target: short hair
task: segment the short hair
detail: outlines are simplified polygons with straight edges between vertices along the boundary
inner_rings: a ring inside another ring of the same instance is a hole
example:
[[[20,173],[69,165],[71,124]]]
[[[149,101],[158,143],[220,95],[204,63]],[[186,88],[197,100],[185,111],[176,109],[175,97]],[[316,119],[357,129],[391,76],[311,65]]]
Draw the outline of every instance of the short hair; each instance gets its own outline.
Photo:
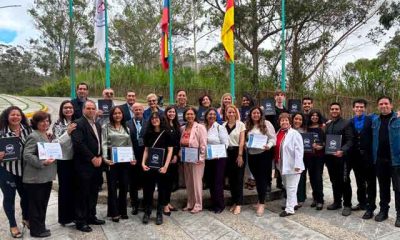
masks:
[[[285,96],[286,96],[286,93],[280,89],[277,89],[274,94],[274,96],[276,96],[282,94]]]
[[[88,84],[84,82],[81,82],[77,84],[76,89],[78,89],[80,85],[82,85],[86,86],[86,89],[89,90],[89,88]]]
[[[354,100],[352,104],[353,108],[356,106],[354,105],[358,103],[359,104],[364,104],[365,107],[367,107],[367,101],[364,99],[358,99]]]
[[[212,99],[210,95],[206,94],[202,95],[201,98],[200,96],[198,100],[199,106],[202,106],[202,102],[205,97],[208,97],[210,101],[210,105],[212,103]]]
[[[186,95],[186,91],[183,89],[179,89],[176,91],[176,95],[177,94],[182,91],[185,92]]]
[[[341,104],[337,102],[333,102],[328,106],[331,107],[334,105],[340,106],[339,107],[341,110]]]
[[[197,110],[193,107],[188,107],[184,110],[183,114],[183,118],[185,122],[187,122],[186,117],[186,113],[190,110],[192,110],[194,113],[195,118],[194,121],[198,122],[197,115]]]
[[[91,103],[94,104],[94,105],[97,109],[96,104],[93,100],[88,100],[90,99],[86,100],[83,104],[82,109],[85,109],[87,104],[87,103]]]
[[[292,119],[289,113],[284,112],[280,114],[278,118],[278,122],[279,126],[280,124],[281,119],[287,118],[288,119],[290,124],[292,124]],[[304,122],[304,116],[303,118],[303,124]],[[294,117],[296,115],[293,115],[293,119]]]
[[[377,99],[377,103],[379,103],[380,100],[385,99],[389,100],[389,103],[392,103],[392,101],[391,97],[387,96],[383,95],[385,96],[381,96]]]
[[[136,96],[136,92],[133,90],[127,90],[126,93],[126,95],[131,92],[134,93],[135,93]]]
[[[158,100],[158,98],[156,94],[152,93],[151,93],[147,95],[146,99],[147,101],[151,98],[155,98],[157,102]]]
[[[312,101],[310,102],[313,103],[313,98],[308,96],[302,98],[302,103],[306,100]]]
[[[234,109],[235,113],[235,119],[238,120],[239,120],[239,115],[238,110],[235,105],[228,105],[225,110],[224,116],[226,116],[225,119],[226,117],[226,121],[227,119],[227,112],[229,108],[230,108]]]
[[[51,115],[49,113],[42,111],[38,111],[34,113],[31,120],[31,125],[32,129],[37,130],[38,130],[38,126],[39,122],[43,121],[47,119],[49,120],[49,124],[51,124]]]
[[[75,108],[71,100],[65,100],[60,104],[59,113],[59,117],[58,121],[64,121],[65,119],[65,117],[63,113],[63,109],[64,105],[69,104],[67,103],[71,104],[73,109],[74,113],[72,116],[72,120],[76,119],[75,118]]]

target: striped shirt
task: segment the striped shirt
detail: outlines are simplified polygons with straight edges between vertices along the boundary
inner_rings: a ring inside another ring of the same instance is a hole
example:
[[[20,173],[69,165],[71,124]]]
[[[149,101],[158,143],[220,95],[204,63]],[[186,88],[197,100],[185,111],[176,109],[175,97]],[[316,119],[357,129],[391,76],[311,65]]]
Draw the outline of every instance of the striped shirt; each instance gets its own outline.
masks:
[[[27,137],[32,131],[30,127],[26,127],[21,124],[21,129],[19,138],[20,140],[19,142],[21,146],[21,159],[15,160],[17,161],[2,162],[1,161],[0,166],[5,168],[6,170],[14,175],[18,176],[22,176],[23,166],[23,161],[22,157],[23,147],[25,143]],[[16,135],[8,126],[6,130],[7,131],[3,132],[2,131],[1,137],[16,137]]]

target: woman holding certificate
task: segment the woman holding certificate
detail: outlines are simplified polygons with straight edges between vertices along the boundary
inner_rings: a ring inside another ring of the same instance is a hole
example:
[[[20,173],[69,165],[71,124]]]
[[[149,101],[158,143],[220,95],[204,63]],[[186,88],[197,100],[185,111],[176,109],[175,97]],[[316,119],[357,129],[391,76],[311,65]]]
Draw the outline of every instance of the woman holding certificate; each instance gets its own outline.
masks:
[[[22,212],[23,225],[29,227],[28,216],[28,203],[27,196],[23,188],[22,177],[23,159],[21,155],[24,144],[27,137],[31,132],[31,129],[28,124],[27,119],[20,108],[16,106],[11,106],[3,111],[0,116],[0,138],[14,139],[16,143],[20,146],[20,152],[16,152],[16,160],[6,160],[7,158],[4,151],[0,149],[0,185],[3,195],[3,208],[9,222],[11,236],[15,238],[21,238],[22,234],[17,225],[15,217],[15,201],[16,191],[19,195]]]
[[[58,196],[58,222],[62,225],[68,224],[74,222],[74,212],[75,210],[74,205],[75,197],[74,176],[74,165],[72,160],[73,156],[73,149],[70,134],[76,129],[76,124],[71,122],[74,120],[74,108],[72,103],[70,100],[66,100],[61,103],[59,111],[59,119],[55,123],[52,130],[54,138],[52,142],[58,142],[61,146],[63,155],[62,159],[57,159],[57,169],[59,187]]]
[[[108,205],[107,216],[112,218],[112,222],[119,222],[119,218],[128,219],[127,210],[127,195],[129,180],[129,165],[135,165],[136,161],[133,152],[132,144],[129,132],[129,130],[123,121],[123,111],[121,106],[116,106],[110,109],[109,123],[102,127],[102,146],[103,160],[109,167],[107,172],[106,170],[108,191]]]
[[[258,202],[256,208],[256,212],[257,216],[262,216],[264,213],[264,206],[267,188],[267,184],[271,182],[271,177],[268,173],[272,172],[272,154],[270,150],[276,143],[276,134],[273,125],[269,121],[264,119],[263,113],[261,108],[257,106],[252,108],[249,113],[250,118],[246,122],[246,133],[248,153],[248,159],[249,167],[255,179],[258,196]]]
[[[163,204],[166,204],[166,189],[168,188],[170,179],[165,177],[173,154],[173,144],[170,135],[165,126],[164,121],[161,121],[161,118],[158,112],[152,112],[144,135],[144,142],[145,148],[143,156],[142,165],[144,172],[144,177],[143,200],[145,211],[142,221],[144,224],[148,224],[151,214],[155,187],[157,184],[158,190],[158,196],[157,207],[156,224],[160,226],[163,222],[163,218],[162,214],[164,206]]]
[[[229,136],[229,144],[227,152],[228,157],[226,171],[228,176],[232,199],[233,205],[230,210],[234,215],[240,214],[241,210],[241,206],[243,203],[243,182],[245,167],[245,159],[243,156],[244,150],[245,132],[246,128],[244,123],[240,121],[238,116],[236,107],[233,105],[231,105],[226,108],[226,112],[227,122],[225,122],[223,126],[225,127]]]
[[[33,237],[47,237],[51,236],[50,230],[47,229],[45,223],[47,208],[52,186],[52,181],[55,180],[57,169],[55,159],[47,156],[39,158],[39,154],[38,143],[49,143],[51,140],[47,132],[51,123],[50,114],[42,111],[38,111],[33,116],[31,120],[31,124],[33,131],[27,138],[23,153],[24,163],[24,168],[23,181],[25,189],[29,197],[29,212],[30,234]]]
[[[304,152],[303,138],[299,132],[291,128],[291,119],[289,113],[281,113],[278,119],[281,128],[278,130],[277,137],[276,146],[274,150],[274,158],[277,163],[276,165],[281,174],[286,191],[286,207],[283,212],[280,213],[279,217],[286,217],[294,214],[295,207],[297,204],[297,190],[301,174],[304,169],[304,164],[303,160]]]
[[[205,124],[207,131],[207,158],[205,166],[205,171],[208,171],[205,175],[207,186],[209,187],[210,191],[212,205],[210,210],[216,213],[221,213],[225,207],[223,191],[224,184],[225,170],[227,160],[226,155],[226,149],[228,145],[228,134],[226,128],[225,128],[217,123],[217,111],[213,108],[211,108],[206,111],[205,116]]]
[[[202,211],[202,197],[203,185],[202,180],[204,172],[204,165],[207,142],[207,129],[196,121],[196,110],[189,106],[184,113],[184,118],[186,123],[182,128],[182,135],[180,140],[181,152],[181,159],[184,164],[184,174],[187,193],[187,204],[183,211],[189,211],[194,214]]]

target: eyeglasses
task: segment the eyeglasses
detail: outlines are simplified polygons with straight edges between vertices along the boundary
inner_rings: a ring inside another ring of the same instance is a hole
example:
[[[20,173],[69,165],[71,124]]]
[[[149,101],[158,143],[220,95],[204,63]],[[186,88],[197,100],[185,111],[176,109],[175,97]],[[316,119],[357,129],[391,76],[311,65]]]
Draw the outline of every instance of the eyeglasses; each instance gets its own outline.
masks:
[[[107,92],[104,94],[111,96],[115,95],[114,94],[113,92]]]
[[[64,105],[63,109],[73,109],[73,107],[65,106]]]
[[[148,102],[156,102],[156,100],[152,99],[154,100],[148,100]]]

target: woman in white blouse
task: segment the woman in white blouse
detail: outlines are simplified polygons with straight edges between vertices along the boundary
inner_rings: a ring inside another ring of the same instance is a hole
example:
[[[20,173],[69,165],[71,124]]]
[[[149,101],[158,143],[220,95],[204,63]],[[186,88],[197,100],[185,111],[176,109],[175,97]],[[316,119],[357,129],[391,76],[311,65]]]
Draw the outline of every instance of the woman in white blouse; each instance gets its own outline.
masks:
[[[243,181],[245,168],[244,157],[243,158],[245,135],[245,124],[239,120],[238,112],[236,107],[233,105],[229,105],[226,109],[225,115],[227,120],[223,125],[226,129],[229,136],[229,143],[227,152],[227,156],[228,156],[226,169],[230,187],[233,205],[230,210],[234,215],[240,214],[241,210],[241,206],[243,203]]]
[[[264,205],[266,194],[267,185],[271,180],[271,176],[268,176],[267,172],[271,172],[272,164],[272,154],[271,149],[276,143],[276,134],[273,125],[267,120],[265,120],[262,112],[261,108],[257,106],[252,108],[249,113],[249,118],[246,122],[246,138],[249,139],[250,135],[263,135],[267,136],[267,140],[262,148],[248,148],[248,159],[249,167],[255,179],[258,196],[257,210],[256,211],[257,216],[262,216],[264,213]]]
[[[205,169],[206,173],[205,175],[207,186],[209,187],[211,196],[212,206],[210,210],[216,213],[221,213],[225,208],[223,191],[225,171],[226,161],[227,163],[227,158],[212,158],[208,154]],[[217,121],[217,112],[215,108],[211,108],[206,111],[205,116],[205,124],[207,131],[207,145],[218,145],[223,144],[226,148],[228,145],[228,134],[226,130],[223,126],[219,125]]]

